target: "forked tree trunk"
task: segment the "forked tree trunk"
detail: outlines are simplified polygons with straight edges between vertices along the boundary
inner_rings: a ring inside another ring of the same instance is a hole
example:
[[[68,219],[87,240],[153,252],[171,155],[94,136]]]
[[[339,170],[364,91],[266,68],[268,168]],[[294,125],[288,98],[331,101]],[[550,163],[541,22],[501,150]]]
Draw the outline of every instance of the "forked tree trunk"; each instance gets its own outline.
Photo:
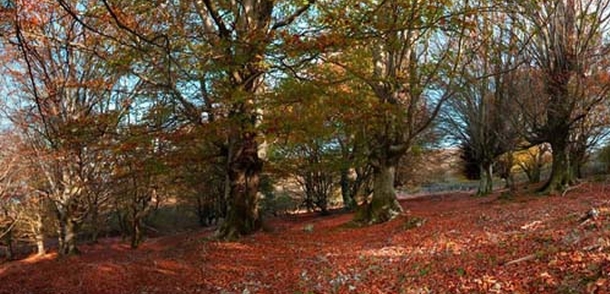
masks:
[[[222,239],[229,240],[237,239],[241,236],[250,234],[262,228],[262,220],[259,210],[259,197],[258,193],[261,173],[263,164],[258,155],[258,146],[254,133],[249,133],[241,137],[239,141],[233,141],[235,145],[230,148],[228,173],[229,173],[230,190],[227,201],[227,215],[225,220],[220,227],[217,236]]]
[[[374,190],[371,202],[362,207],[356,216],[355,221],[358,222],[368,224],[373,224],[385,222],[395,218],[403,213],[403,210],[396,197],[396,193],[394,188],[395,174],[395,166],[391,164],[386,163],[384,164],[380,164],[375,167],[373,172]]]
[[[59,245],[58,251],[61,256],[66,256],[80,253],[77,247],[77,232],[78,224],[67,215],[61,215],[59,219],[58,237]]]

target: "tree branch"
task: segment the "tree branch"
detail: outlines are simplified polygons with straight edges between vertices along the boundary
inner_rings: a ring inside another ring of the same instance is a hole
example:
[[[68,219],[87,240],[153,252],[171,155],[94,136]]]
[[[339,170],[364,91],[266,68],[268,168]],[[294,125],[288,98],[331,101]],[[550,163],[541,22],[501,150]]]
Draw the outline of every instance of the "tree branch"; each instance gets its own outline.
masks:
[[[297,18],[305,12],[314,4],[316,0],[308,0],[308,3],[303,6],[297,10],[292,14],[284,19],[279,21],[272,26],[271,29],[273,31],[291,24]]]

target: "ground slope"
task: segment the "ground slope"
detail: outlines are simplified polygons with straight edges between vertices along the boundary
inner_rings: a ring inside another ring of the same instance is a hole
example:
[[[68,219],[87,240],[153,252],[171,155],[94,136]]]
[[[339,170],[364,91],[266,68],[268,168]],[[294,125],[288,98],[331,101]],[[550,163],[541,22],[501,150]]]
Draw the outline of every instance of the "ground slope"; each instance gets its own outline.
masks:
[[[81,256],[59,259],[53,254],[0,265],[0,293],[606,293],[610,291],[610,187],[602,184],[584,184],[563,196],[547,197],[532,195],[520,195],[508,200],[496,195],[485,198],[476,198],[463,194],[437,195],[401,201],[409,216],[384,224],[362,228],[347,226],[352,214],[336,214],[326,217],[309,215],[270,221],[273,231],[258,233],[236,242],[218,242],[205,240],[210,230],[150,239],[136,251],[114,239],[103,240],[100,244],[83,246]],[[586,214],[593,207],[600,213],[596,218],[586,219]]]

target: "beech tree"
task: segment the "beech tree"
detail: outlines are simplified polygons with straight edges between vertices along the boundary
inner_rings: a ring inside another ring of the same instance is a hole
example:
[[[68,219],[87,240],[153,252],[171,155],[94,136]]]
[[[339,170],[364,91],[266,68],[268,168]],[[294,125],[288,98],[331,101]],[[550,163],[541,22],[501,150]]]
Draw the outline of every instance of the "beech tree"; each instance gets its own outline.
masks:
[[[172,97],[190,123],[203,124],[221,121],[225,136],[216,143],[226,162],[227,216],[218,231],[219,238],[230,239],[259,230],[262,222],[258,206],[258,191],[263,162],[260,156],[262,138],[258,128],[261,117],[260,96],[263,92],[264,76],[269,70],[269,57],[282,43],[282,33],[310,9],[314,1],[278,2],[267,0],[253,0],[232,2],[222,1],[181,1],[153,6],[148,3],[102,1],[103,9],[95,5],[86,5],[76,1],[59,0],[63,7],[76,19],[86,24],[98,18],[108,19],[116,26],[106,31],[89,26],[93,30],[125,46],[131,54],[122,60],[142,66],[131,66],[130,70],[160,91]],[[141,68],[154,68],[150,74]]]
[[[368,163],[373,167],[373,195],[371,201],[359,213],[355,220],[365,223],[377,223],[387,221],[402,213],[402,209],[397,201],[394,186],[395,168],[401,157],[409,150],[420,135],[430,126],[437,115],[443,102],[451,96],[452,91],[443,91],[439,85],[450,82],[459,72],[457,61],[461,59],[462,54],[461,45],[468,13],[475,13],[467,4],[461,7],[447,1],[428,3],[413,1],[341,1],[326,5],[324,19],[332,30],[326,38],[345,41],[345,49],[339,52],[324,55],[324,61],[336,64],[344,69],[346,76],[361,81],[370,95],[369,104],[373,106],[367,118],[368,126],[366,133]],[[461,9],[465,13],[456,13]]]
[[[606,77],[608,63],[605,57],[608,49],[605,38],[608,32],[609,18],[608,10],[610,1],[604,0],[554,0],[552,1],[511,1],[507,6],[514,17],[512,19],[520,29],[513,35],[525,49],[528,71],[531,76],[539,77],[540,82],[530,83],[525,93],[536,93],[531,96],[538,106],[532,108],[530,103],[521,102],[525,107],[521,109],[528,121],[524,129],[529,130],[528,141],[533,144],[548,142],[552,150],[553,158],[551,175],[543,188],[544,192],[553,193],[563,190],[575,180],[571,167],[570,150],[570,137],[578,123],[586,118],[590,110],[603,101],[607,95],[609,83]],[[532,113],[533,109],[539,111],[537,114]]]
[[[543,166],[549,161],[550,157],[550,146],[547,144],[541,144],[536,146],[535,146],[516,152],[515,156],[516,158],[516,163],[520,168],[526,175],[530,183],[539,183],[541,180],[541,174]]]
[[[17,228],[17,224],[22,220],[23,212],[19,207],[18,203],[25,200],[24,192],[21,175],[23,167],[22,163],[18,159],[16,150],[18,145],[15,137],[3,132],[0,136],[1,141],[0,150],[0,165],[2,166],[0,172],[0,243],[6,247],[5,252],[5,257],[9,260],[14,259],[14,245]]]
[[[509,116],[518,115],[517,105],[511,98],[514,76],[514,69],[520,61],[517,55],[518,48],[511,40],[511,25],[507,24],[508,16],[504,13],[496,10],[478,15],[476,23],[469,38],[465,42],[465,46],[472,49],[463,74],[456,83],[456,97],[447,103],[442,116],[443,125],[450,136],[461,143],[469,161],[465,164],[475,164],[477,169],[476,173],[481,182],[476,194],[485,195],[491,192],[493,188],[493,166],[499,156],[514,149],[519,135],[512,123],[515,119]]]
[[[144,126],[138,125],[130,125],[121,130],[121,143],[114,155],[117,161],[117,166],[113,174],[115,208],[117,212],[119,223],[124,237],[129,237],[131,248],[137,248],[144,240],[145,219],[153,209],[157,208],[161,200],[161,195],[168,185],[164,178],[166,174],[164,160],[165,149],[160,139]]]
[[[273,171],[281,171],[273,175],[283,177],[294,175],[306,196],[304,206],[311,210],[318,208],[326,214],[327,199],[340,187],[343,203],[346,210],[354,209],[357,201],[363,198],[370,173],[366,163],[363,131],[366,124],[366,116],[363,104],[368,98],[368,93],[356,90],[359,83],[345,80],[341,68],[331,64],[317,62],[309,66],[302,67],[298,77],[286,77],[275,91],[275,97],[266,110],[266,120],[262,126],[268,137],[273,143],[270,147],[270,163]]]
[[[11,15],[12,32],[4,44],[11,47],[11,52],[15,53],[15,65],[8,69],[12,84],[17,87],[15,109],[10,110],[12,120],[23,134],[25,143],[29,147],[28,158],[32,169],[43,175],[42,180],[35,184],[35,188],[52,202],[58,224],[59,254],[66,255],[78,252],[76,242],[79,229],[90,209],[88,201],[92,181],[107,178],[100,174],[108,172],[100,162],[99,152],[103,151],[120,119],[121,107],[112,95],[112,89],[117,80],[117,75],[104,66],[110,52],[101,40],[88,32],[54,3],[42,2],[34,4],[27,2],[16,2]]]

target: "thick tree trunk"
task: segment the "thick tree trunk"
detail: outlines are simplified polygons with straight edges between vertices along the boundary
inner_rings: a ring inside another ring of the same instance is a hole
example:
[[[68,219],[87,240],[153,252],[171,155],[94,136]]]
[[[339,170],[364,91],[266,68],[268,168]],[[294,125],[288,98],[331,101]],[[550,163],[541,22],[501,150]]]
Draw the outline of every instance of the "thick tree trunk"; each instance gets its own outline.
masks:
[[[41,256],[46,254],[46,249],[44,243],[44,236],[42,235],[36,235],[35,238],[36,247],[37,251],[37,255],[39,255]]]
[[[482,196],[487,195],[493,191],[493,165],[489,163],[483,163],[479,165],[480,174],[480,178],[479,185],[477,193],[478,196]]]
[[[258,145],[254,133],[248,133],[240,138],[240,141],[234,141],[234,145],[230,149],[228,174],[229,172],[230,189],[226,218],[220,227],[217,236],[222,239],[230,240],[259,231],[262,227],[262,220],[259,210],[259,197],[258,193],[261,173],[263,164],[258,155]]]
[[[560,136],[556,136],[556,140],[550,142],[553,157],[551,174],[548,180],[541,189],[541,192],[545,194],[555,194],[560,193],[573,183],[573,177],[567,149],[567,134],[563,140]]]
[[[59,220],[59,230],[58,235],[59,246],[58,251],[61,256],[66,256],[80,253],[76,245],[77,243],[77,230],[78,226],[76,222],[66,215],[62,215]]]
[[[374,188],[373,194],[371,202],[367,204],[359,210],[354,221],[367,224],[373,224],[385,222],[395,218],[403,213],[402,207],[397,200],[394,188],[395,168],[392,164],[380,164],[375,167],[373,172]],[[384,162],[390,162],[389,160]]]
[[[533,184],[538,183],[541,181],[541,171],[542,167],[540,163],[536,162],[532,168],[529,172],[526,172],[526,174],[528,178],[529,183]]]
[[[569,155],[569,160],[571,170],[571,174],[573,178],[573,180],[578,179],[582,179],[584,176],[583,172],[583,168],[586,163],[586,150],[584,146],[583,149],[576,150],[575,152],[571,152]]]

